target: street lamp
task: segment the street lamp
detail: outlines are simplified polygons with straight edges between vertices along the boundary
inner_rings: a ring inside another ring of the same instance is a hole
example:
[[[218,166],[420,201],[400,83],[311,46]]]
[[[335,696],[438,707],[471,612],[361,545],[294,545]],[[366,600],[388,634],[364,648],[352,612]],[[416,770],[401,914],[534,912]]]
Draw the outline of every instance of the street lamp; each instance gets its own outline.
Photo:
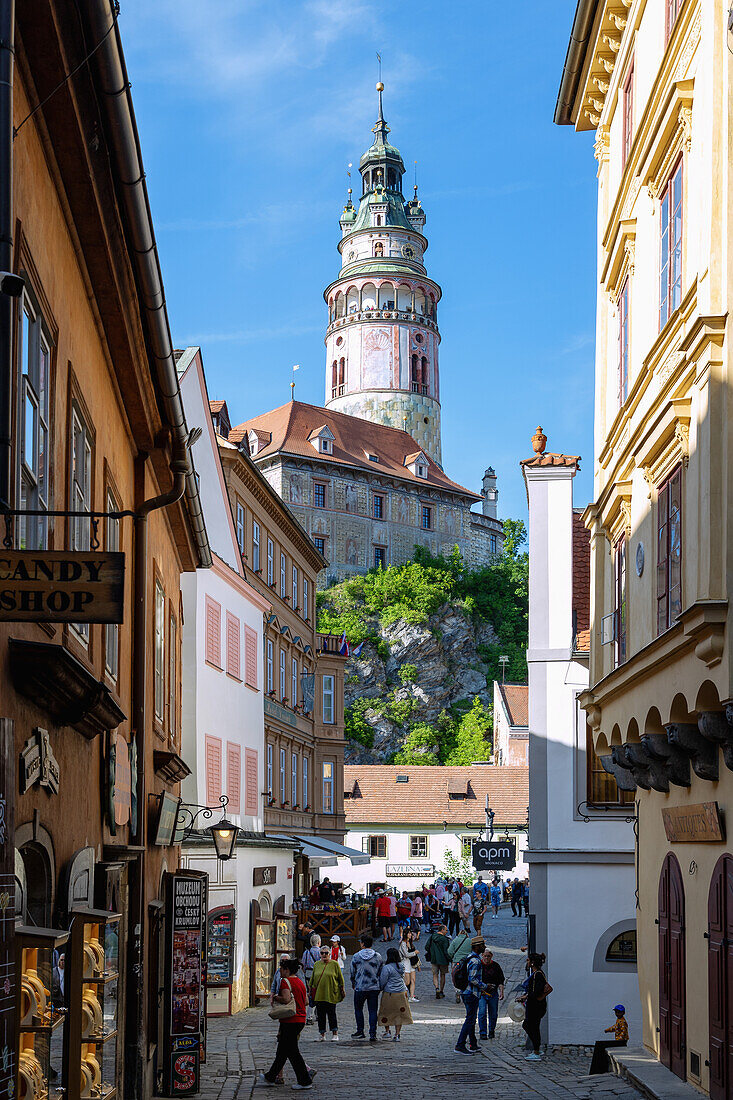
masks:
[[[211,836],[218,859],[224,861],[232,858],[237,837],[241,829],[223,816],[217,823],[207,826],[204,831],[208,832]],[[215,807],[202,806],[181,803],[178,812],[183,831],[182,836],[184,840],[189,838],[194,831],[195,820],[200,816],[204,819],[210,819],[213,815]],[[219,799],[220,807],[223,813],[229,801],[228,796],[222,795]]]
[[[506,683],[505,682],[506,667],[509,662],[509,655],[501,655],[498,659],[500,664],[502,668],[502,684]]]

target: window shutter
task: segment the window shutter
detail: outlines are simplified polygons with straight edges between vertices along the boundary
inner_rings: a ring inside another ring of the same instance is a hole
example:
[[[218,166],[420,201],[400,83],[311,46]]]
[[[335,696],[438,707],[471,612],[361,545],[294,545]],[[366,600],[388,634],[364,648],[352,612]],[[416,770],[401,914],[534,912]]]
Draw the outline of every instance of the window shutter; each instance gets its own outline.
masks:
[[[244,629],[245,643],[245,680],[248,685],[254,688],[258,687],[257,672],[257,636],[256,631],[245,625]]]
[[[205,742],[206,802],[211,805],[217,802],[222,792],[222,740],[218,738],[206,735]]]
[[[257,751],[246,747],[245,752],[245,814],[257,816],[259,807],[258,776],[258,755]]]
[[[218,668],[222,668],[221,661],[221,605],[206,595],[205,608],[205,645],[206,661]]]
[[[229,612],[227,610],[226,617],[226,642],[227,664],[227,673],[237,679],[241,679],[240,644],[240,620]]]
[[[227,742],[227,766],[226,793],[229,799],[227,810],[235,814],[240,814],[241,790],[241,747],[235,743]]]
[[[657,627],[658,633],[662,633],[667,627],[668,623],[668,500],[669,494],[668,487],[666,486],[658,492],[657,507],[657,614],[658,618]]]

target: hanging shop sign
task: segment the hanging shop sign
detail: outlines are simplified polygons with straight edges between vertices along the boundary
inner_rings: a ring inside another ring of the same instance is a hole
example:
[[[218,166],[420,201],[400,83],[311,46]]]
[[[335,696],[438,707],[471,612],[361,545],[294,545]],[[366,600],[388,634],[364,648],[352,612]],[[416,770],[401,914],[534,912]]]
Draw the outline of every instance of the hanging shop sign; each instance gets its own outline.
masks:
[[[700,842],[719,843],[725,840],[724,826],[721,817],[718,801],[661,809],[667,840],[673,843],[685,843]]]
[[[275,883],[277,875],[277,870],[276,866],[267,866],[263,867],[255,867],[253,870],[253,886],[267,886]]]
[[[500,870],[512,870],[516,864],[516,841],[511,839],[497,841],[475,840],[472,844],[472,865],[477,871]]]
[[[159,812],[155,831],[154,846],[168,846],[172,844],[179,807],[181,801],[179,797],[163,792],[160,797]]]
[[[35,784],[45,788],[52,794],[57,794],[59,790],[60,775],[58,763],[51,748],[49,735],[47,730],[40,728],[35,728],[31,737],[26,742],[20,754],[20,793],[24,794]]]
[[[124,552],[13,551],[3,549],[0,553],[0,621],[12,621],[94,623],[123,623],[124,569]]]

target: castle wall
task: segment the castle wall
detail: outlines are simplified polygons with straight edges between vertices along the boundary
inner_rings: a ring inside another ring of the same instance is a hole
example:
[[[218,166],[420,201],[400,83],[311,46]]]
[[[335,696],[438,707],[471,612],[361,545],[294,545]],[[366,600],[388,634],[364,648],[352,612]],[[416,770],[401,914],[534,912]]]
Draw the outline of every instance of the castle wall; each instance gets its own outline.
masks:
[[[348,394],[328,402],[328,407],[339,412],[407,431],[424,451],[442,468],[440,406],[432,397],[385,390],[374,390]]]

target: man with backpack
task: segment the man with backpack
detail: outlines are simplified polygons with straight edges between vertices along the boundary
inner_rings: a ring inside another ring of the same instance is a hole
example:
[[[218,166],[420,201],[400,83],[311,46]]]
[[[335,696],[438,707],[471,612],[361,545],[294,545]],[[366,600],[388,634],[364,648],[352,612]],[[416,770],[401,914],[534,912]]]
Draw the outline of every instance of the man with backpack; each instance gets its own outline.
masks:
[[[449,945],[448,950],[448,954],[451,964],[452,970],[471,952],[471,939],[468,932],[463,931],[454,936]],[[457,986],[455,995],[456,1003],[461,1003],[461,998],[460,991]]]
[[[425,944],[425,958],[431,963],[433,981],[436,993],[436,999],[441,999],[445,997],[444,989],[446,976],[450,960],[448,953],[450,943],[445,925],[441,924],[430,934]]]
[[[485,943],[482,936],[476,936],[471,940],[470,951],[453,969],[452,975],[455,986],[459,991],[465,1007],[466,1015],[455,1048],[455,1052],[463,1055],[478,1053],[479,1049],[476,1033],[476,1022],[481,993],[488,993],[488,988],[484,981],[481,955],[485,949]]]
[[[518,877],[515,878],[511,888],[511,901],[512,915],[521,917],[522,915],[523,886]]]

